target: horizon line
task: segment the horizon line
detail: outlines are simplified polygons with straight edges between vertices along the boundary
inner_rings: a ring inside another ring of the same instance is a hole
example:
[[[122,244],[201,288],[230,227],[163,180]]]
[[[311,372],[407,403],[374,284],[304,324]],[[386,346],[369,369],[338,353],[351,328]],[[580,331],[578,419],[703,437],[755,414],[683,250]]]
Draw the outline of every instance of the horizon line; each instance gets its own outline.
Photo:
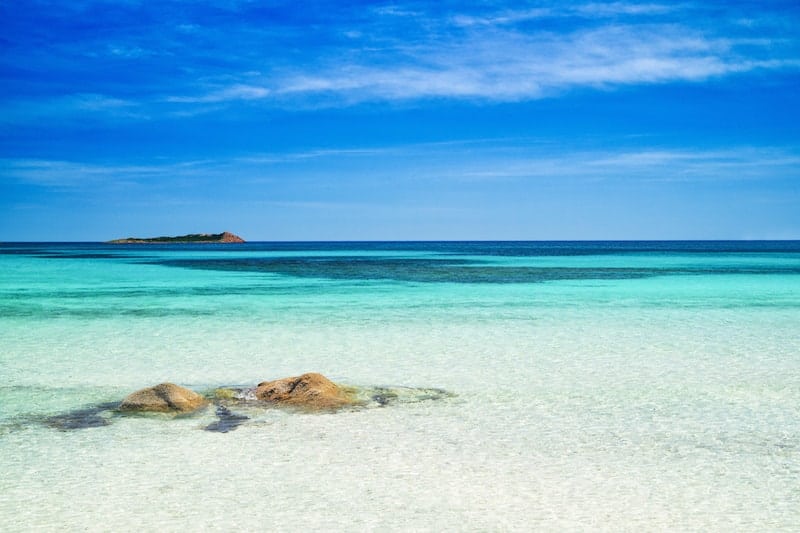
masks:
[[[683,239],[677,238],[660,239],[656,238],[640,239],[626,238],[614,238],[610,239],[394,239],[390,240],[368,239],[315,240],[311,239],[291,240],[247,240],[242,243],[190,242],[155,242],[133,243],[112,243],[107,240],[76,240],[54,241],[42,240],[20,241],[6,241],[0,240],[0,245],[9,244],[106,244],[139,246],[146,245],[220,245],[273,244],[305,243],[309,244],[324,243],[423,243],[544,243],[577,242],[587,243],[596,242],[735,242],[800,242],[800,238],[755,239],[743,238],[698,239],[694,238]]]

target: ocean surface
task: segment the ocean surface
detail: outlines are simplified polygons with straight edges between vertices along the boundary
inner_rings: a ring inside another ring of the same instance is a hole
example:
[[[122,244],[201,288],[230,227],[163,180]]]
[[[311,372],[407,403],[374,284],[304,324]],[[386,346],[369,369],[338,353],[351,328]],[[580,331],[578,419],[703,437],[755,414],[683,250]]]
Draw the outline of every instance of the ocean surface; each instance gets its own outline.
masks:
[[[736,242],[549,242],[251,243],[239,245],[111,245],[91,243],[0,243],[0,528],[4,531],[150,531],[295,529],[420,531],[645,530],[740,531],[800,531],[800,242]],[[231,409],[247,419],[227,432],[209,431],[218,419],[214,406],[191,416],[122,416],[113,407],[132,391],[168,380],[207,394],[220,386],[245,387],[313,370],[341,383],[387,394],[358,408],[315,414],[252,406]]]

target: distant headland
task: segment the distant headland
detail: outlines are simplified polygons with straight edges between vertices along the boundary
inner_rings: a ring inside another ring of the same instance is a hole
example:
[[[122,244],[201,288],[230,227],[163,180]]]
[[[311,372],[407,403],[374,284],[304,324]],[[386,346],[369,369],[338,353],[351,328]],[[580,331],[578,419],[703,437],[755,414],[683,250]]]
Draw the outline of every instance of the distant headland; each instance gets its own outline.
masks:
[[[146,238],[129,237],[107,241],[111,244],[146,244],[153,243],[157,244],[162,243],[190,243],[194,244],[209,243],[244,243],[245,241],[240,237],[232,233],[226,231],[218,234],[210,234],[206,233],[177,236],[166,236]]]

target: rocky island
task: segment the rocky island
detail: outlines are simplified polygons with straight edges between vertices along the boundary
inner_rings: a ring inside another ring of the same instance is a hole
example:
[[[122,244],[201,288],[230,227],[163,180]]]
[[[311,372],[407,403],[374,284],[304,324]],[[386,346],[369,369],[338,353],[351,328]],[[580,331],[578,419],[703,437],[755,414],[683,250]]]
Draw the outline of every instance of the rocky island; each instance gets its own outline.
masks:
[[[194,244],[215,243],[244,243],[245,241],[240,237],[232,233],[226,231],[218,234],[212,234],[204,233],[170,237],[166,236],[147,238],[130,237],[108,241],[111,244],[148,244],[153,243],[157,244],[164,243],[190,243]]]

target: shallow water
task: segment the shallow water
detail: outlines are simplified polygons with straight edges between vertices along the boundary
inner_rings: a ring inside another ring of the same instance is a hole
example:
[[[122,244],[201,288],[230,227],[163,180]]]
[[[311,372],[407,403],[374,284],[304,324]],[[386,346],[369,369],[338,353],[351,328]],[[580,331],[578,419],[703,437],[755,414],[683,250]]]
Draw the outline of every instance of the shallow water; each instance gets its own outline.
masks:
[[[0,244],[0,482],[0,512],[5,530],[76,529],[105,530],[258,527],[290,520],[305,527],[423,530],[637,529],[797,530],[800,518],[800,243],[258,243],[243,245]],[[319,415],[270,409],[248,410],[245,422],[226,434],[202,430],[217,420],[213,406],[193,416],[177,418],[103,415],[110,423],[73,431],[46,423],[52,417],[118,400],[136,389],[169,380],[204,392],[223,385],[242,386],[314,370],[346,385],[445,389],[448,397]]]

